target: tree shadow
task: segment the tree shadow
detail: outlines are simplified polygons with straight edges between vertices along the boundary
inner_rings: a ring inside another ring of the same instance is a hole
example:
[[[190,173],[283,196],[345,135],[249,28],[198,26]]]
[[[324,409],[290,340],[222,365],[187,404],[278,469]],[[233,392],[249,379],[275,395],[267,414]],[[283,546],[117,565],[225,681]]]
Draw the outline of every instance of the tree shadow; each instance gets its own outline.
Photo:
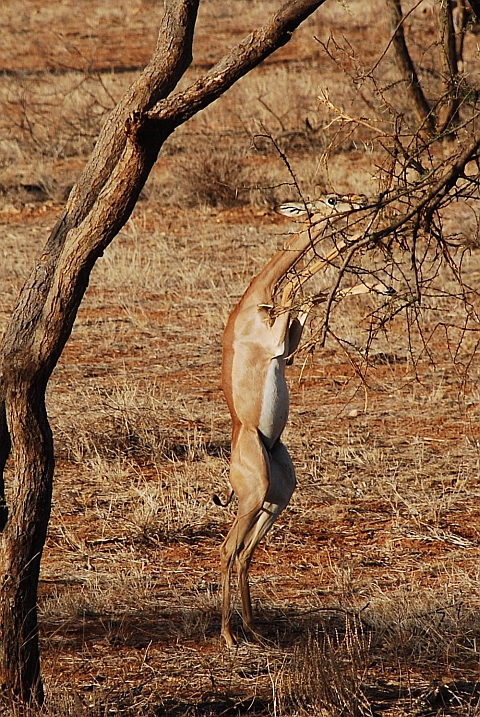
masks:
[[[183,640],[203,642],[214,639],[220,632],[220,617],[216,610],[184,607],[176,607],[168,610],[163,609],[144,611],[103,612],[86,609],[71,617],[61,618],[50,617],[39,621],[41,638],[45,642],[65,645],[75,649],[80,649],[86,646],[100,641],[111,645],[137,648],[145,648],[151,645],[168,645]]]

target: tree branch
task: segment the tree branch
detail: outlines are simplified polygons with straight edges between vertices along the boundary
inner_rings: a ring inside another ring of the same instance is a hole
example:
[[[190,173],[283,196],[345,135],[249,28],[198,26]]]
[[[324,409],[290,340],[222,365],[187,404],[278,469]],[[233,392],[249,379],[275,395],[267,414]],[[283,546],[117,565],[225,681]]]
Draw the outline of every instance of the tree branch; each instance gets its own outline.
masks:
[[[85,168],[80,179],[70,194],[64,213],[68,218],[69,224],[73,225],[86,216],[119,159],[125,146],[127,138],[124,129],[128,117],[136,112],[145,112],[171,93],[191,63],[193,39],[197,15],[199,0],[167,0],[154,54],[141,74],[107,118],[88,163]]]
[[[244,39],[226,55],[204,76],[200,78],[184,91],[160,102],[148,112],[149,119],[177,127],[218,98],[238,80],[259,64],[277,49],[289,41],[294,30],[309,16],[327,0],[293,0],[293,2],[288,2],[272,16],[264,26],[254,31]]]

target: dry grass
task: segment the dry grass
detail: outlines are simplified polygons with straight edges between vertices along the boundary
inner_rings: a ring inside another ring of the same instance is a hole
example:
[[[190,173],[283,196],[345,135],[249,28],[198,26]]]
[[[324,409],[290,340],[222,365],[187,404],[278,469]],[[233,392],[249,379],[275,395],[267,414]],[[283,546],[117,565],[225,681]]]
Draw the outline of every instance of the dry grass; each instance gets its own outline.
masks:
[[[49,386],[48,407],[56,442],[57,464],[53,512],[42,568],[39,609],[47,703],[43,714],[53,717],[224,715],[461,715],[479,714],[479,418],[480,402],[475,333],[462,332],[462,303],[431,291],[416,328],[402,313],[365,350],[379,303],[375,297],[358,297],[335,308],[326,347],[299,357],[289,374],[293,410],[284,436],[298,470],[299,486],[288,509],[256,554],[251,574],[255,613],[265,641],[226,651],[220,643],[218,548],[231,523],[235,507],[218,508],[211,496],[228,494],[229,417],[220,389],[221,334],[229,313],[250,280],[283,241],[289,225],[270,211],[273,204],[297,195],[292,176],[273,149],[275,141],[287,153],[302,195],[312,197],[320,190],[374,192],[378,190],[377,157],[364,139],[338,135],[335,127],[320,131],[331,118],[315,98],[325,85],[336,103],[361,113],[365,108],[361,94],[345,82],[344,69],[375,59],[383,41],[381,22],[373,39],[365,8],[353,2],[328,4],[281,53],[170,139],[129,223],[98,262],[72,335]],[[2,238],[0,331],[4,331],[19,291],[92,144],[103,115],[147,57],[154,39],[151,3],[100,10],[86,2],[77,8],[30,3],[37,48],[20,56],[15,48],[28,17],[5,6],[1,31],[11,73],[0,77],[0,175]],[[205,3],[200,16],[196,59],[208,62],[266,11],[264,0],[232,18],[232,3]],[[472,201],[456,205],[445,226],[472,250],[463,259],[464,279],[475,286],[480,274],[476,205]],[[336,63],[327,59],[314,35],[327,42],[329,29],[344,36]],[[390,278],[401,297],[411,290],[411,270],[406,260]],[[60,48],[51,38],[54,27],[63,29],[69,61],[60,66]],[[443,272],[439,284],[450,293],[455,286],[451,274]],[[311,322],[312,335],[322,327],[320,311]],[[348,41],[361,49],[347,61]],[[109,56],[119,72],[103,72]],[[471,76],[479,72],[472,51]],[[43,73],[52,63],[61,72]],[[90,30],[81,35],[87,14]]]

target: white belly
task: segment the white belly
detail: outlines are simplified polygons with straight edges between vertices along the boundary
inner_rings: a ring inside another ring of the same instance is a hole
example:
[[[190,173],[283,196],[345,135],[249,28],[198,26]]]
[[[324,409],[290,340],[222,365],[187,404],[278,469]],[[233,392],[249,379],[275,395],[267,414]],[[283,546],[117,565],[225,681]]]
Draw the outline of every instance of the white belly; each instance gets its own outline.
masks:
[[[264,390],[260,419],[258,428],[263,437],[268,448],[272,447],[275,442],[279,439],[284,429],[288,419],[289,407],[289,395],[284,373],[285,367],[285,359],[281,358],[276,358],[271,360],[267,374]]]

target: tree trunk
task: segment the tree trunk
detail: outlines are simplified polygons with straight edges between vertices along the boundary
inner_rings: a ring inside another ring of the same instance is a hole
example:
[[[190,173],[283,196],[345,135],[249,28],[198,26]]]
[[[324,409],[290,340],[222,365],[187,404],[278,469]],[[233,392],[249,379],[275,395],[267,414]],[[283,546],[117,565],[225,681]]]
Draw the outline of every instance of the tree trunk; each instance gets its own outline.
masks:
[[[181,124],[210,103],[276,49],[287,42],[298,25],[326,0],[290,0],[261,28],[255,31],[229,53],[205,76],[185,91],[166,100],[190,64],[194,30],[199,0],[168,0],[156,50],[151,61],[108,118],[91,157],[48,240],[42,256],[25,284],[3,340],[0,358],[0,528],[4,528],[0,536],[0,684],[9,699],[31,704],[42,704],[43,692],[40,670],[36,603],[40,564],[50,513],[54,461],[53,442],[45,407],[45,393],[48,381],[69,336],[95,262],[128,219],[165,139]],[[9,511],[4,500],[3,470],[11,451],[13,460],[13,482],[7,491]]]
[[[435,125],[429,105],[424,94],[414,65],[407,47],[403,27],[404,19],[400,0],[386,0],[387,7],[392,35],[392,41],[398,65],[405,83],[407,94],[419,123],[418,133],[424,140],[428,140],[435,133]]]
[[[40,674],[36,597],[41,557],[49,519],[54,465],[53,442],[46,412],[42,382],[24,382],[19,375],[10,383],[8,400],[9,412],[8,420],[11,432],[16,470],[16,479],[12,489],[12,509],[0,546],[0,555],[2,599],[0,605],[0,623],[2,627],[2,652],[3,666],[2,683],[9,679],[8,691],[22,702],[43,703],[43,690]],[[28,476],[28,480],[22,480],[22,476]]]
[[[458,66],[457,41],[453,18],[453,7],[452,0],[444,0],[441,5],[439,19],[441,26],[441,31],[443,50],[443,80],[445,91],[444,100],[439,110],[437,125],[437,129],[438,133],[442,133],[451,128],[458,122],[458,117],[460,102],[457,91],[458,79]],[[460,28],[460,38],[463,39],[464,27]]]

